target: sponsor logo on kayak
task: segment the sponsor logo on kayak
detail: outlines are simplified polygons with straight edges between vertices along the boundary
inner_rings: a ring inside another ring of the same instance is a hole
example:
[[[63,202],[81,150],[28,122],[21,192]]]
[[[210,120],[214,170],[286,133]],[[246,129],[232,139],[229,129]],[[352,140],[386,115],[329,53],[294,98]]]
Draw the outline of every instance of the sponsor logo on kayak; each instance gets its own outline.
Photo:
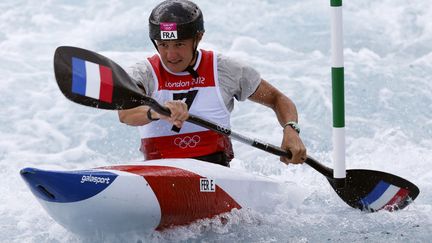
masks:
[[[196,135],[195,135],[191,137],[190,136],[186,136],[182,138],[178,137],[174,140],[174,144],[183,149],[189,148],[193,148],[197,146],[197,145],[200,141],[200,136]]]
[[[81,179],[81,183],[90,182],[88,183],[101,184],[109,184],[110,182],[110,178],[108,177],[101,177],[89,175],[83,175]]]
[[[216,190],[216,185],[214,180],[213,179],[205,178],[200,178],[200,192],[215,192]]]

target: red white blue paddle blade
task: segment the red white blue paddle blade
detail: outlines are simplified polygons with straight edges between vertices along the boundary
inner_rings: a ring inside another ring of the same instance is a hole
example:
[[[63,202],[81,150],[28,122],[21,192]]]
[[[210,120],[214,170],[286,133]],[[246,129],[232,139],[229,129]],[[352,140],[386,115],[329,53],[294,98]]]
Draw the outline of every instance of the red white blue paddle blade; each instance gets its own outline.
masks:
[[[336,187],[330,178],[329,181],[332,186],[337,193],[346,203],[352,207],[367,211],[374,212],[382,209],[392,211],[402,209],[409,205],[411,202],[415,200],[419,193],[419,188],[412,183],[400,177],[387,173],[378,171],[355,169],[353,170],[347,170],[346,183],[345,188],[341,189]]]
[[[105,109],[116,110],[132,108],[143,104],[146,98],[144,95],[144,90],[140,88],[133,82],[129,76],[119,65],[107,58],[101,55],[91,51],[75,47],[61,46],[56,49],[54,57],[54,68],[56,80],[63,94],[69,99],[80,104]]]

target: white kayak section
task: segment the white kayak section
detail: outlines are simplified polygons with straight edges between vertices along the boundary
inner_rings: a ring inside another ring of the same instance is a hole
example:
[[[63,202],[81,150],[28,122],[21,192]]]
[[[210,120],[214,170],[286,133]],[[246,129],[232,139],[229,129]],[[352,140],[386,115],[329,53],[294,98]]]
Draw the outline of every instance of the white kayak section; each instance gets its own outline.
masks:
[[[73,171],[52,171],[27,168],[21,170],[21,175],[44,208],[54,220],[69,230],[78,233],[111,232],[124,232],[133,230],[148,231],[158,230],[178,225],[186,225],[199,219],[210,218],[219,214],[229,212],[233,209],[251,209],[260,212],[269,212],[274,205],[271,201],[272,195],[280,194],[283,184],[266,177],[250,174],[243,171],[192,159],[165,159],[147,161],[136,164],[117,165],[85,170]]]

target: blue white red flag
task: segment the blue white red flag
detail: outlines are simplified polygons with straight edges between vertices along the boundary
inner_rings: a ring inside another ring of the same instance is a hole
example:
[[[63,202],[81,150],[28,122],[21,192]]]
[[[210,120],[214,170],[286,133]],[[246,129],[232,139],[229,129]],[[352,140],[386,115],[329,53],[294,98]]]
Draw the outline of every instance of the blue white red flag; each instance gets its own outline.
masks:
[[[383,181],[380,181],[374,189],[370,193],[360,200],[363,205],[368,208],[376,211],[380,209],[396,205],[396,206],[408,196],[409,192],[408,190],[390,184]]]
[[[78,94],[100,100],[108,103],[112,103],[113,87],[112,70],[108,67],[74,57],[72,57],[72,93]]]

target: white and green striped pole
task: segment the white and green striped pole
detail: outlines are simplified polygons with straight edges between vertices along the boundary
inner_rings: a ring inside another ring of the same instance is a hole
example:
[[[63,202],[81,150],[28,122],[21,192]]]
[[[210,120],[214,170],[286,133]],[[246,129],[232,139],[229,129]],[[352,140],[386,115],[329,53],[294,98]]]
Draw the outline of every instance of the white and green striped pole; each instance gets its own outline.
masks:
[[[332,72],[332,93],[333,115],[333,150],[334,176],[337,188],[342,188],[345,184],[346,171],[345,158],[345,121],[344,98],[344,88],[343,45],[342,7],[342,0],[330,0],[331,10],[331,39],[332,67],[331,74]]]

